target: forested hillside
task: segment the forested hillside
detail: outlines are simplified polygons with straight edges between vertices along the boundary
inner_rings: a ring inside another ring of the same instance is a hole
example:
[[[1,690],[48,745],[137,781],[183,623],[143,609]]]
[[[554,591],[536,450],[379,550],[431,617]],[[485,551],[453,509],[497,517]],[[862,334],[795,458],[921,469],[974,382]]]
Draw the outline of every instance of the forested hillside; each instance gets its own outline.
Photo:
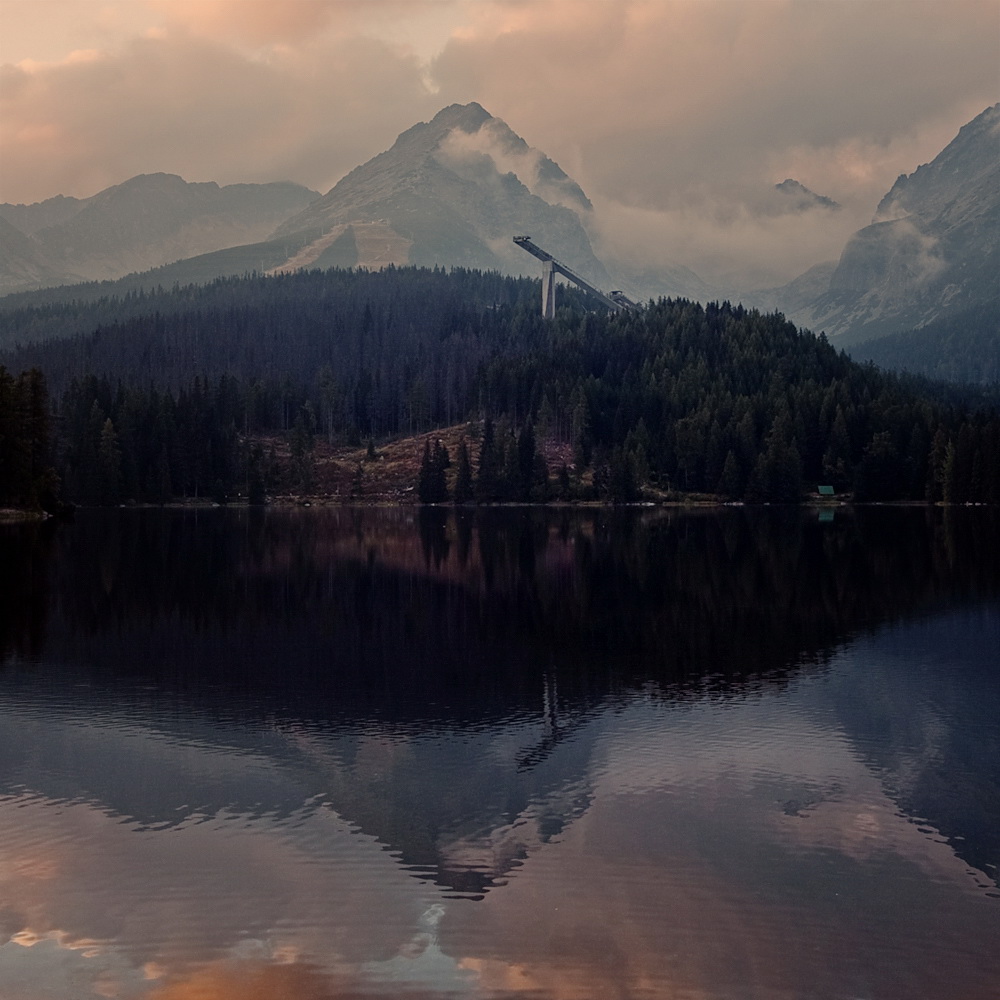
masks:
[[[102,324],[98,305],[80,305],[75,323],[91,332],[35,344],[0,357],[11,370],[41,369],[57,402],[57,460],[69,494],[87,500],[160,499],[174,495],[227,496],[236,485],[259,496],[269,486],[263,435],[284,435],[308,491],[309,453],[318,434],[330,442],[386,439],[471,420],[483,435],[467,442],[471,472],[478,477],[472,494],[482,500],[545,499],[551,495],[634,499],[643,487],[714,494],[733,499],[794,502],[821,482],[863,498],[1000,502],[1000,420],[995,412],[975,411],[936,400],[893,375],[856,364],[821,338],[799,331],[778,314],[766,315],[729,305],[663,300],[630,314],[587,311],[580,295],[565,289],[555,321],[539,317],[537,283],[488,273],[403,268],[376,273],[333,271],[223,281],[153,297],[149,311]],[[539,442],[562,442],[573,459],[564,469],[538,466]]]
[[[880,367],[906,371],[929,378],[986,386],[1000,387],[1000,300],[939,319],[917,330],[902,332],[862,343],[850,348],[851,355],[858,360],[871,361]]]
[[[51,417],[45,379],[38,370],[25,371],[14,377],[0,365],[0,507],[12,506],[31,509],[54,509],[59,480],[52,467]]]

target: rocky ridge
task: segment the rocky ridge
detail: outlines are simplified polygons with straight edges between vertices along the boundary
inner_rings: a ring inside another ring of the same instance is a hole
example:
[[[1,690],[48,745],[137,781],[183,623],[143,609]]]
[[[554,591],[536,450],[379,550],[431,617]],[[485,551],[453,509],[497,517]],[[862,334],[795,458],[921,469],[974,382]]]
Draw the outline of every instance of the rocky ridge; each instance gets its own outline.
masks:
[[[840,338],[843,343],[854,343],[902,330],[921,328],[949,314],[995,302],[1000,313],[1000,107],[997,103],[961,129],[956,137],[935,159],[909,175],[901,175],[880,202],[871,224],[854,234],[845,247],[825,289],[807,304],[795,299],[795,283],[775,291],[773,297],[795,323]]]

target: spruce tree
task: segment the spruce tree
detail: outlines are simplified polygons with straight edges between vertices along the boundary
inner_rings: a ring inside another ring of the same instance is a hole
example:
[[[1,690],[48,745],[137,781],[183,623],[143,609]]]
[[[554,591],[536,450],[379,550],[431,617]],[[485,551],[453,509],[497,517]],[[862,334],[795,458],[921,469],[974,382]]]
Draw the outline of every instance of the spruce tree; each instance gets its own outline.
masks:
[[[517,444],[517,463],[515,489],[516,498],[523,501],[527,501],[531,495],[534,477],[536,452],[536,445],[533,426],[529,423],[525,423],[518,435]]]
[[[457,460],[457,472],[454,490],[454,503],[459,504],[469,503],[472,499],[474,488],[471,465],[466,442],[462,437],[459,446]]]
[[[426,438],[418,481],[418,496],[421,502],[427,504],[444,503],[447,499],[447,487],[445,470],[450,463],[447,450],[437,438],[432,451],[430,439]]]
[[[487,502],[499,499],[500,478],[502,470],[503,459],[502,452],[496,439],[495,427],[492,418],[487,416],[483,428],[481,439],[475,495],[478,502]]]
[[[121,498],[122,475],[121,464],[121,452],[116,431],[110,417],[105,419],[100,435],[97,458],[98,465],[99,499],[102,504],[117,504]]]

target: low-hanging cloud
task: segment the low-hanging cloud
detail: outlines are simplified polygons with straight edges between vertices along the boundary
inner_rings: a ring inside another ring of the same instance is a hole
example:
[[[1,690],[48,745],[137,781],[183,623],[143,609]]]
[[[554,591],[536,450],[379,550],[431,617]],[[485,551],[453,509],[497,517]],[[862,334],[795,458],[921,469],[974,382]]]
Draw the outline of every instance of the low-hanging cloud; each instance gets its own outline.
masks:
[[[679,260],[719,281],[745,270],[739,281],[776,281],[839,252],[846,234],[866,224],[895,177],[932,158],[969,119],[997,100],[996,44],[1000,7],[994,0],[888,0],[864,4],[783,0],[738,3],[709,0],[627,0],[607,4],[579,0],[406,2],[286,2],[154,0],[146,5],[150,28],[108,45],[43,63],[27,52],[0,70],[0,201],[35,201],[60,193],[82,197],[141,172],[166,171],[221,183],[291,179],[325,191],[344,173],[389,146],[399,132],[450,103],[476,101],[568,171],[605,215],[602,228],[652,260]],[[787,214],[766,209],[774,184],[789,177],[843,205],[843,212]],[[523,159],[514,172],[531,174]]]
[[[819,262],[836,259],[855,227],[848,217],[821,209],[781,214],[756,213],[745,205],[701,199],[696,205],[659,209],[641,208],[606,199],[595,199],[595,237],[605,254],[643,271],[686,266],[712,285],[718,295],[735,296],[753,290],[777,286]]]
[[[565,2],[519,5],[499,31],[495,24],[452,40],[435,63],[435,75],[445,88],[463,83],[484,105],[566,168],[594,201],[605,238],[651,265],[685,263],[712,281],[746,287],[778,283],[823,260],[836,259],[850,233],[870,222],[877,202],[899,174],[933,158],[964,123],[997,98],[996,33],[1000,26],[1000,7],[992,3],[905,3],[851,4],[785,2],[580,4]],[[768,206],[774,183],[790,177],[844,206],[838,216],[813,211],[787,216]]]
[[[518,142],[516,137],[502,121],[492,118],[486,120],[480,128],[472,133],[454,129],[443,141],[437,155],[439,160],[457,173],[480,179],[485,175],[490,176],[514,174],[530,192],[552,204],[557,204],[587,214],[590,207],[584,195],[571,179],[560,175],[542,151]]]

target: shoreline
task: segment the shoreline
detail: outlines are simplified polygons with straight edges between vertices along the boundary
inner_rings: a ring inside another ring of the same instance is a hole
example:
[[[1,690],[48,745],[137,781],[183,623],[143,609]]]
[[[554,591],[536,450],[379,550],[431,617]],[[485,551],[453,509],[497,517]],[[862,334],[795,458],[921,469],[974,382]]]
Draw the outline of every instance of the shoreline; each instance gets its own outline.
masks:
[[[178,499],[161,502],[131,502],[114,505],[76,505],[75,510],[149,510],[162,509],[185,510],[231,509],[245,510],[333,508],[337,507],[460,510],[532,508],[537,509],[648,509],[794,508],[829,510],[859,507],[946,508],[996,507],[996,504],[968,502],[959,504],[909,500],[887,501],[868,501],[809,499],[796,503],[730,501],[701,498],[676,500],[644,500],[618,503],[598,500],[538,502],[443,503],[425,504],[409,500],[282,495],[270,498],[264,504],[251,504],[242,499],[223,504],[207,499]],[[0,523],[43,521],[54,518],[50,513],[12,508],[0,508]]]
[[[50,519],[53,516],[41,510],[32,510],[8,507],[4,507],[0,509],[0,523],[34,522],[38,522]]]

